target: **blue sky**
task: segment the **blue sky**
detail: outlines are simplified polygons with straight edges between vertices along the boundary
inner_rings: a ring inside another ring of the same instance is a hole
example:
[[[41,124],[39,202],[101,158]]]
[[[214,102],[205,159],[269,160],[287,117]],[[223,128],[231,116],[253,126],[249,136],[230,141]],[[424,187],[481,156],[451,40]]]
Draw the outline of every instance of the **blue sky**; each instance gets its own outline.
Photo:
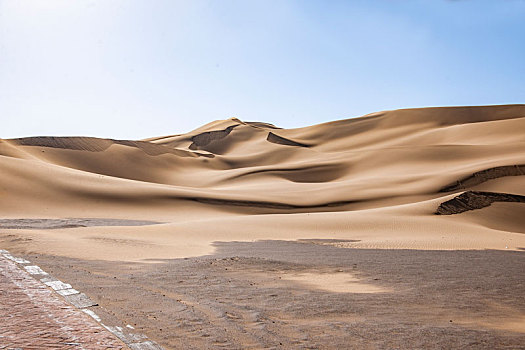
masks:
[[[381,110],[412,107],[525,103],[525,0],[476,0],[292,1],[280,0],[152,1],[114,0],[84,1],[0,0],[0,117],[2,138],[41,135],[80,135],[132,139],[186,132],[212,120],[234,117],[270,122],[283,127],[297,127],[357,116]]]

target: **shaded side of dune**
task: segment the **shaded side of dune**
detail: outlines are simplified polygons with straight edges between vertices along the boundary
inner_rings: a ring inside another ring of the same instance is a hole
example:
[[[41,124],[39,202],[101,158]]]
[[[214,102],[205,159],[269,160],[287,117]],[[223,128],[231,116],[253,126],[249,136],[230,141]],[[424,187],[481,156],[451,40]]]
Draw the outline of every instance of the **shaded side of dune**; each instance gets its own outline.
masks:
[[[511,176],[518,176],[525,175],[525,165],[511,165],[507,166],[503,166],[495,167],[476,172],[469,176],[453,183],[445,186],[441,188],[439,192],[449,192],[467,189],[467,188],[478,185],[484,182],[494,179],[502,177]]]
[[[215,141],[220,140],[224,138],[229,135],[234,128],[239,125],[232,125],[223,130],[219,130],[206,132],[191,137],[192,144],[188,147],[192,150],[200,149]]]
[[[11,140],[20,146],[32,146],[64,149],[77,150],[81,150],[93,152],[102,152],[111,146],[114,142],[108,139],[100,139],[88,137],[25,137]]]
[[[270,131],[267,137],[267,141],[277,144],[289,146],[306,147],[310,147],[309,145],[302,143],[289,139],[282,137],[271,132]]]
[[[252,170],[232,177],[229,180],[254,175],[260,175],[264,174],[283,178],[293,182],[302,183],[320,183],[333,181],[343,176],[348,167],[343,164],[334,164],[323,164],[290,168],[268,168]]]
[[[505,193],[473,191],[467,191],[456,197],[440,204],[435,214],[438,215],[448,215],[457,214],[468,211],[479,209],[490,206],[493,202],[510,202],[525,203],[525,196]]]
[[[295,209],[309,209],[329,207],[337,207],[355,203],[355,201],[342,201],[330,202],[318,204],[304,205],[300,205],[276,202],[262,201],[238,200],[223,199],[215,198],[210,198],[194,197],[185,199],[206,204],[221,206],[253,207],[261,208],[290,210]]]
[[[174,154],[179,156],[194,157],[200,156],[209,157],[213,157],[213,155],[199,153],[181,149],[177,149],[171,148],[145,141],[136,141],[124,140],[106,139],[90,137],[29,137],[13,139],[11,141],[20,146],[32,146],[84,151],[95,152],[102,152],[106,150],[111,146],[115,144],[136,148],[141,150],[148,155],[155,156],[163,154]]]

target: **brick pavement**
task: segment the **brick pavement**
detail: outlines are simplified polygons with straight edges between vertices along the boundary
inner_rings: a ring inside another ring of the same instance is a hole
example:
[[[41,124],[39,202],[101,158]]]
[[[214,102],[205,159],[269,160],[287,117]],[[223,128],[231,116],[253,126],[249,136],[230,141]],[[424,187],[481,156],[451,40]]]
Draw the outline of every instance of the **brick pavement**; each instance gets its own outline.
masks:
[[[124,343],[85,313],[75,308],[43,284],[33,278],[28,272],[23,270],[5,256],[0,253],[0,349],[129,349]]]

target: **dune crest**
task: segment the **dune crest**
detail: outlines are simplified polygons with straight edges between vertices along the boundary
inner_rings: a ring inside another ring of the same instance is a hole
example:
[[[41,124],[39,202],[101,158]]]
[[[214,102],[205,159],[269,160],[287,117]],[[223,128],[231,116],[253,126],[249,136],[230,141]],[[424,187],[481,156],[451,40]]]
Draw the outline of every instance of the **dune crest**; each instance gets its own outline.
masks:
[[[234,118],[215,121],[184,134],[155,137],[138,141],[103,139],[91,137],[34,137],[0,140],[0,164],[3,180],[0,190],[0,205],[4,218],[98,218],[161,221],[175,234],[182,227],[192,227],[208,245],[213,239],[286,237],[295,239],[336,237],[377,243],[380,231],[387,247],[416,247],[422,239],[432,242],[456,227],[462,239],[476,234],[481,241],[470,246],[480,248],[525,247],[525,241],[521,230],[498,219],[490,223],[463,212],[485,208],[495,202],[505,202],[504,210],[512,212],[505,216],[500,208],[493,217],[519,217],[525,210],[523,200],[525,192],[525,105],[428,108],[385,111],[361,117],[294,129],[285,129],[263,122],[247,122]],[[423,246],[438,248],[468,248],[469,243],[437,245],[429,243]],[[286,233],[264,235],[266,225],[286,228]],[[230,220],[228,235],[216,228]],[[148,233],[152,228],[132,228]],[[511,243],[505,239],[516,233]]]
[[[484,182],[502,177],[509,176],[525,176],[525,165],[511,165],[509,166],[504,166],[496,167],[478,171],[467,177],[463,179],[459,180],[452,184],[446,186],[441,189],[440,192],[449,192],[464,189],[478,185]]]

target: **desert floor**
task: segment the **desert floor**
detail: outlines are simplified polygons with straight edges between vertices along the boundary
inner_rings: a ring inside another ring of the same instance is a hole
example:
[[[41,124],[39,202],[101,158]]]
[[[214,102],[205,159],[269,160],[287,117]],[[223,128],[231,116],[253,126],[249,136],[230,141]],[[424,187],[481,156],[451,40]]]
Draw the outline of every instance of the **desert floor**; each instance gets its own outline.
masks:
[[[381,349],[432,348],[515,349],[525,347],[525,310],[523,261],[525,252],[489,250],[458,251],[353,249],[334,247],[336,241],[322,240],[286,241],[269,240],[254,242],[216,242],[215,254],[194,258],[168,259],[154,263],[116,262],[76,259],[45,255],[28,255],[30,259],[60,279],[70,282],[100,304],[98,314],[131,325],[166,348],[376,348]]]
[[[0,247],[34,262],[59,279],[74,286],[99,304],[97,313],[114,324],[131,325],[165,348],[366,348],[377,349],[434,348],[510,349],[525,348],[525,132],[525,105],[414,109],[380,112],[362,117],[295,129],[280,129],[270,124],[229,119],[213,122],[186,134],[165,136],[137,141],[74,137],[33,137],[0,141]]]

